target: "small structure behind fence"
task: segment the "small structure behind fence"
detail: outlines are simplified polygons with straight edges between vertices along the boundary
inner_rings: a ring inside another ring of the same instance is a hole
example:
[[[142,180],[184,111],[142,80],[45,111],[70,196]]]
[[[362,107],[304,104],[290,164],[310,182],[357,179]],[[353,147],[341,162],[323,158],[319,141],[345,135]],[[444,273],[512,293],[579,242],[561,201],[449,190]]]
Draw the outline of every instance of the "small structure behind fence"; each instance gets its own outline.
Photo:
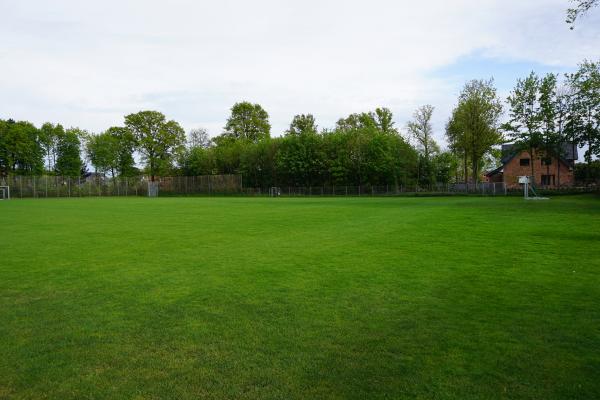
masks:
[[[203,176],[188,176],[158,177],[153,184],[145,177],[104,178],[96,176],[92,179],[52,176],[12,176],[4,178],[5,184],[11,188],[11,198],[91,197],[112,196],[135,196],[222,195],[272,196],[274,195],[286,197],[295,196],[391,196],[407,194],[466,194],[496,196],[508,194],[505,183],[450,184],[436,184],[427,186],[409,185],[391,185],[383,186],[363,185],[357,186],[335,185],[304,187],[269,187],[265,188],[243,187],[242,175],[207,175]]]

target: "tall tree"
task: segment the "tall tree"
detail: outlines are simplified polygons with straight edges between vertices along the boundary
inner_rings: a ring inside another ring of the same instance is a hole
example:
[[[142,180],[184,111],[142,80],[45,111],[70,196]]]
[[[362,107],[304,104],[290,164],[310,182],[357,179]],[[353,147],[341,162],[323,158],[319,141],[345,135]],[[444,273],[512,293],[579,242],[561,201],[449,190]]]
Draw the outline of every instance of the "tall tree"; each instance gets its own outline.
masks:
[[[398,134],[398,130],[394,127],[393,116],[392,112],[388,108],[382,107],[384,108],[377,108],[374,113],[369,113],[375,122],[379,130],[383,133]]]
[[[572,93],[570,85],[563,85],[557,86],[555,104],[555,122],[557,139],[555,143],[556,147],[553,152],[558,158],[565,157],[563,144],[568,142],[570,146],[575,147],[575,141],[570,137],[568,127],[571,114],[571,105]],[[560,164],[560,160],[557,160],[556,166],[557,186],[561,186]],[[575,149],[573,147],[573,154]]]
[[[64,128],[59,124],[54,124],[47,122],[41,126],[39,134],[40,139],[40,143],[44,151],[47,163],[47,171],[50,172],[54,171],[54,167],[56,162],[57,152],[57,146],[59,138],[64,134]]]
[[[91,135],[87,137],[86,144],[86,152],[88,160],[97,172],[104,174],[110,171],[113,177],[115,175],[116,161],[116,155],[118,151],[118,144],[113,136],[105,132],[98,135]]]
[[[462,179],[466,183],[469,175],[468,172],[468,138],[463,128],[459,122],[459,117],[458,108],[454,108],[452,115],[446,125],[446,137],[449,144],[449,147],[457,159],[460,159],[463,173]],[[458,164],[457,162],[456,181],[459,182],[459,177]]]
[[[424,105],[415,111],[413,115],[413,120],[407,124],[407,129],[409,133],[417,142],[417,146],[422,152],[426,160],[430,159],[432,154],[438,152],[439,148],[432,136],[433,134],[433,130],[431,122],[434,109],[434,107],[430,105]]]
[[[550,175],[551,160],[555,157],[559,165],[561,156],[560,151],[564,139],[561,137],[557,128],[557,123],[559,108],[557,93],[557,76],[553,74],[548,74],[541,79],[539,90],[540,116],[541,126],[540,132],[541,136],[541,144],[540,148],[543,162],[542,164],[546,166],[546,174]]]
[[[427,184],[433,183],[435,179],[435,172],[431,161],[433,156],[439,152],[439,147],[433,138],[433,130],[431,121],[434,109],[432,105],[424,105],[415,111],[413,115],[413,120],[407,124],[407,129],[411,137],[415,139],[417,143],[417,148],[422,156],[419,163],[420,165],[419,179]]]
[[[591,9],[599,5],[600,4],[600,0],[570,0],[573,6],[567,10],[567,18],[566,23],[573,25],[579,18],[585,14]],[[575,27],[571,26],[571,30]]]
[[[510,138],[515,142],[518,150],[527,150],[530,156],[531,176],[535,177],[535,163],[534,161],[537,156],[536,151],[542,143],[541,127],[542,123],[539,99],[540,80],[536,73],[532,71],[527,78],[518,80],[516,86],[508,98],[508,102],[510,106],[510,121],[504,125],[505,130],[509,133]]]
[[[81,137],[86,136],[85,132],[77,128],[70,128],[58,137],[57,148],[57,156],[55,168],[58,175],[72,177],[80,176],[84,164],[81,159]]]
[[[247,140],[251,142],[257,142],[263,139],[270,137],[270,126],[268,113],[258,104],[253,104],[249,102],[241,102],[235,104],[231,109],[231,114],[226,123],[223,136],[237,140],[238,139]]]
[[[322,146],[322,136],[309,132],[313,131],[305,131],[305,133],[300,132],[295,134],[289,134],[280,140],[276,161],[278,167],[281,171],[282,178],[285,178],[287,184],[304,186],[311,186],[319,183],[322,177],[323,166],[325,165],[325,158]]]
[[[286,132],[287,135],[294,135],[313,134],[317,134],[317,127],[314,116],[311,114],[303,114],[299,115],[295,115],[291,123],[289,128]]]
[[[136,140],[132,132],[128,128],[122,127],[111,127],[106,130],[106,133],[113,137],[116,143],[115,167],[114,167],[119,176],[135,176],[138,172],[135,166],[135,161],[133,155],[135,151],[137,144]]]
[[[474,80],[467,83],[459,96],[459,103],[453,113],[453,119],[450,123],[447,130],[451,145],[457,147],[462,147],[466,163],[466,158],[470,158],[471,166],[472,182],[478,182],[481,162],[485,155],[490,153],[495,145],[501,144],[503,139],[499,129],[499,120],[502,113],[502,105],[491,79],[487,80]]]
[[[137,147],[147,164],[151,180],[154,181],[157,174],[167,169],[172,165],[172,161],[177,152],[181,150],[185,142],[185,132],[178,123],[172,120],[168,121],[162,113],[155,111],[141,111],[134,114],[130,114],[125,117],[125,125],[133,134],[136,140]]]
[[[25,175],[38,174],[43,170],[43,151],[39,142],[38,133],[38,129],[31,123],[24,121],[16,122],[10,119],[6,121],[0,121],[0,175],[15,174],[23,174]]]
[[[568,126],[571,134],[581,147],[588,146],[584,156],[589,169],[594,156],[600,156],[600,62],[584,61],[579,67],[578,71],[567,76],[572,90],[570,119]]]
[[[190,148],[200,147],[203,148],[208,148],[211,144],[211,140],[207,130],[204,128],[195,128],[190,130],[187,143]]]

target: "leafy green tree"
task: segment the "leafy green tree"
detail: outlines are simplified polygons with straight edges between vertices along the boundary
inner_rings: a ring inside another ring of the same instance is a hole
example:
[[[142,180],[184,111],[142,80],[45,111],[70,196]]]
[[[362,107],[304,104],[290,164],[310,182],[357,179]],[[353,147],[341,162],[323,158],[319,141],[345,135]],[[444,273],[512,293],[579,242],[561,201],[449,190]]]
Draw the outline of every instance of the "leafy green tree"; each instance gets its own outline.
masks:
[[[168,121],[162,113],[155,111],[142,111],[134,114],[130,114],[125,117],[125,127],[134,135],[137,145],[137,147],[147,165],[151,180],[154,181],[157,174],[167,170],[172,166],[172,161],[178,152],[182,151],[185,140],[185,132],[178,123],[172,120]]]
[[[578,71],[567,76],[570,85],[572,89],[570,121],[568,123],[568,129],[570,134],[581,147],[588,146],[584,156],[586,161],[590,166],[594,156],[600,156],[600,62],[596,62],[584,61],[579,67]]]
[[[332,144],[333,148],[326,146],[327,159],[330,166],[330,174],[334,176],[337,182],[343,181],[347,184],[354,185],[380,185],[387,184],[396,185],[406,182],[410,174],[405,173],[411,161],[415,166],[417,161],[411,159],[413,149],[402,139],[393,125],[393,116],[387,109],[381,108],[374,112],[353,114],[337,121],[335,132],[325,134],[326,140]]]
[[[571,3],[575,5],[567,10],[567,17],[566,22],[572,25],[581,17],[586,14],[589,10],[599,5],[600,4],[600,0],[571,0]],[[571,26],[571,30],[575,27]]]
[[[135,139],[132,134],[127,128],[119,127],[111,127],[101,134],[88,136],[86,146],[86,152],[91,164],[95,167],[96,171],[105,174],[110,171],[112,177],[118,176],[132,176],[137,173],[133,156],[135,148]]]
[[[382,107],[384,108],[377,108],[374,113],[370,113],[371,118],[374,120],[377,127],[382,133],[391,134],[398,134],[398,130],[394,127],[393,116],[392,112],[388,108]]]
[[[55,168],[58,175],[72,177],[80,176],[82,169],[84,165],[81,159],[81,137],[85,137],[86,133],[78,128],[70,128],[58,137],[57,146],[57,156]]]
[[[456,168],[458,163],[458,161],[454,153],[450,151],[444,151],[435,155],[432,161],[434,166],[436,182],[446,184],[450,182],[452,178],[452,175]]]
[[[323,174],[325,163],[325,156],[322,146],[323,141],[321,136],[309,131],[305,133],[291,134],[281,139],[279,145],[276,162],[280,172],[279,177],[284,180],[288,185],[311,186],[323,183]]]
[[[502,143],[503,139],[499,129],[499,120],[502,113],[502,105],[492,81],[474,80],[467,83],[460,94],[458,104],[453,112],[451,120],[447,126],[446,133],[452,148],[463,154],[466,169],[467,157],[471,163],[472,182],[478,182],[480,173],[480,165],[484,156],[490,153],[494,146]],[[465,178],[467,173],[465,169]]]
[[[317,134],[317,126],[315,122],[314,116],[311,114],[302,114],[294,116],[289,128],[286,132],[287,135],[294,135],[313,134]]]
[[[516,86],[508,98],[508,102],[510,106],[510,121],[502,127],[508,132],[510,139],[513,140],[520,150],[527,150],[531,158],[531,176],[535,176],[535,164],[534,159],[538,156],[535,151],[540,147],[543,141],[541,132],[542,124],[542,114],[539,100],[540,80],[536,73],[532,71],[527,78],[518,80]]]
[[[135,166],[135,161],[133,155],[136,149],[137,143],[133,133],[128,128],[122,127],[111,127],[106,130],[106,134],[111,136],[116,143],[115,150],[115,160],[114,169],[118,174],[118,175],[123,177],[128,176],[134,176],[138,174],[138,170]]]
[[[89,161],[96,170],[96,171],[105,174],[110,171],[112,177],[115,177],[120,169],[119,156],[123,150],[118,137],[112,133],[111,129],[116,129],[111,127],[109,130],[98,135],[92,135],[88,137],[86,145],[86,151]]]
[[[571,87],[563,84],[564,85],[557,86],[554,104],[555,108],[554,112],[555,116],[556,137],[555,146],[556,146],[553,152],[557,157],[565,157],[563,143],[570,143],[571,146],[575,147],[575,142],[569,132],[568,126],[571,119],[572,97]],[[561,183],[560,166],[560,162],[556,163],[557,184],[560,188]]]
[[[276,158],[279,148],[280,138],[262,140],[256,143],[244,141],[239,142],[243,145],[243,150],[240,155],[240,172],[244,177],[244,181],[251,186],[260,187],[270,187],[274,185],[277,180]]]
[[[263,139],[270,137],[270,126],[268,113],[258,104],[253,104],[249,102],[241,102],[235,104],[231,109],[231,114],[227,121],[224,131],[223,136],[235,139],[246,140],[252,142],[257,142]]]
[[[416,110],[413,116],[413,120],[407,124],[407,129],[411,137],[416,140],[418,149],[422,159],[419,162],[419,179],[422,183],[429,184],[433,183],[435,179],[433,166],[431,161],[433,156],[439,152],[439,147],[433,138],[433,130],[431,122],[432,116],[434,111],[434,107],[430,105],[425,105]]]
[[[407,129],[412,138],[416,140],[418,149],[421,151],[425,159],[430,160],[431,156],[439,151],[439,147],[433,138],[433,130],[431,122],[432,116],[434,111],[434,107],[430,105],[425,105],[416,110],[413,116],[413,120],[407,124]]]
[[[58,140],[64,133],[64,128],[59,124],[54,124],[47,122],[41,126],[39,134],[39,141],[44,151],[47,163],[47,172],[54,172],[57,154],[57,148]]]
[[[24,121],[15,122],[14,120],[0,121],[0,175],[15,174],[27,175],[40,174],[43,168],[43,151],[38,139],[38,129],[31,123]]]
[[[446,130],[445,132],[447,140],[449,144],[449,149],[459,161],[456,166],[455,177],[456,175],[456,183],[461,180],[459,171],[463,172],[462,181],[466,183],[469,175],[469,167],[468,158],[469,154],[468,149],[468,138],[459,120],[458,107],[453,110],[452,115],[446,125]]]
[[[196,146],[188,149],[182,153],[178,162],[181,168],[183,175],[188,176],[212,175],[216,166],[214,150],[215,149]]]
[[[540,80],[539,95],[540,110],[541,130],[540,128],[541,142],[540,148],[543,163],[546,167],[546,174],[550,175],[550,167],[552,158],[558,159],[562,156],[561,152],[561,145],[564,141],[557,127],[557,123],[559,107],[557,92],[557,76],[553,74],[548,74]]]
[[[190,131],[188,137],[188,147],[191,148],[198,147],[207,148],[211,146],[211,140],[209,136],[208,131],[204,128],[195,128]]]

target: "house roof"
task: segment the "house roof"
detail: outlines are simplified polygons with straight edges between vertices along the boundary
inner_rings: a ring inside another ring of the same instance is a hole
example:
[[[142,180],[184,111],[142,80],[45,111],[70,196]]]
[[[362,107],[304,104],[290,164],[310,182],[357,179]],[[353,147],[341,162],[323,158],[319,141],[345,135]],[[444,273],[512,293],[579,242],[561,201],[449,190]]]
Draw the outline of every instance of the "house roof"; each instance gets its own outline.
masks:
[[[500,173],[503,173],[503,169],[504,167],[503,165],[493,170],[489,171],[485,173],[485,176],[490,177]]]
[[[564,161],[574,161],[578,159],[577,145],[572,143],[567,142],[563,142],[561,145],[561,159]],[[503,144],[502,147],[502,156],[501,160],[502,164],[506,164],[513,158],[520,153],[519,149],[516,144]]]

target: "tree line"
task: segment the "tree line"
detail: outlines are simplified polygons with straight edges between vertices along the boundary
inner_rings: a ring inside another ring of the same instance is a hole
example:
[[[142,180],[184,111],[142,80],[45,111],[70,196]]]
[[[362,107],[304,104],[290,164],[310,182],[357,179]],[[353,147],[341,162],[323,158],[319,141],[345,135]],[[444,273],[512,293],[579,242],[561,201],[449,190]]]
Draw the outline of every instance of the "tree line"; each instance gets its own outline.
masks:
[[[445,128],[448,149],[442,150],[434,139],[432,123],[434,107],[430,105],[419,107],[402,131],[394,124],[392,112],[386,108],[378,108],[373,111],[352,114],[338,120],[333,128],[319,129],[312,114],[296,114],[283,136],[272,137],[268,113],[258,104],[243,102],[235,104],[221,134],[211,139],[205,129],[194,129],[187,135],[179,124],[156,111],[143,111],[125,116],[122,126],[111,127],[97,135],[78,128],[65,129],[59,124],[45,123],[39,128],[26,121],[0,120],[0,174],[30,175],[51,174],[74,177],[85,174],[90,168],[100,174],[111,177],[146,175],[153,180],[158,176],[177,175],[242,174],[246,185],[258,187],[281,186],[361,185],[423,185],[452,182],[479,181],[483,170],[497,165],[500,154],[498,146],[509,141],[541,158],[563,156],[561,143],[570,142],[586,147],[585,159],[590,166],[600,151],[600,63],[584,61],[576,72],[561,77],[552,73],[540,78],[535,72],[519,80],[505,103],[499,98],[493,80],[474,80],[465,84]],[[143,169],[137,169],[136,158],[142,163]]]

